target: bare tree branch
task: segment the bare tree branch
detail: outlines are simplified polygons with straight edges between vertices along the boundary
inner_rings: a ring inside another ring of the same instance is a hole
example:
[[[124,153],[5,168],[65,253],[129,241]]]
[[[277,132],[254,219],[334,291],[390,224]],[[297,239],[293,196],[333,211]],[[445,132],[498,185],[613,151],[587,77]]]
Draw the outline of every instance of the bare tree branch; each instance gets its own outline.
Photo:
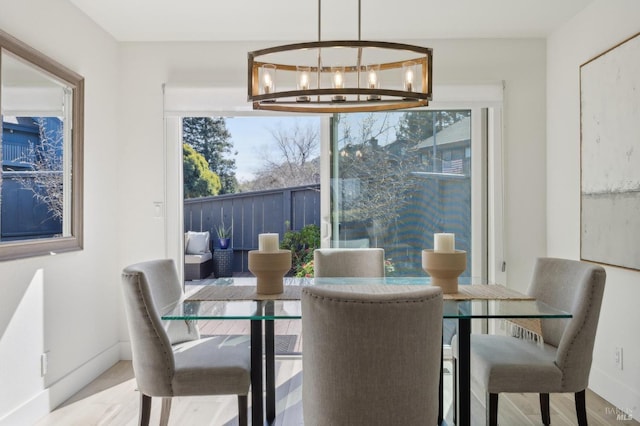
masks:
[[[46,205],[51,217],[55,219],[63,219],[63,155],[62,151],[63,137],[62,127],[51,129],[47,127],[47,122],[43,117],[35,120],[39,128],[40,143],[37,145],[31,144],[21,160],[31,164],[32,171],[24,172],[24,176],[17,179],[24,188],[32,192],[36,200]]]

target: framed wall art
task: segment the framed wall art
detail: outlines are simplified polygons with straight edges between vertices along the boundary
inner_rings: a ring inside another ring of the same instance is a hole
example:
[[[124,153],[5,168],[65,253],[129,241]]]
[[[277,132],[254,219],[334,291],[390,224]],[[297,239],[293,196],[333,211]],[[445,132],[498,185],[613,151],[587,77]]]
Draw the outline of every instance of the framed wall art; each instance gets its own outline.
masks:
[[[580,66],[581,159],[581,259],[611,265],[640,270],[640,32]]]

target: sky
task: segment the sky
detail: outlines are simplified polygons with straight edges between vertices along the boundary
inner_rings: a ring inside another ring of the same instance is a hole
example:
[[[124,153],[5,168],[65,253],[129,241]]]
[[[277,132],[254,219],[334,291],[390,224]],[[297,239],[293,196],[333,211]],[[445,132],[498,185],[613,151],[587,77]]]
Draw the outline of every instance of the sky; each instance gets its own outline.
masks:
[[[236,157],[236,176],[240,182],[252,180],[255,172],[265,164],[265,157],[270,154],[275,156],[279,153],[274,146],[275,141],[269,130],[274,129],[292,127],[297,123],[301,126],[313,125],[320,126],[321,117],[304,114],[295,116],[264,116],[260,117],[242,116],[225,118],[226,126],[231,134],[231,140],[238,153]],[[387,134],[379,137],[380,146],[395,141],[395,126],[401,114],[400,112],[389,113],[389,123],[392,127]],[[347,114],[345,119],[349,121],[352,131],[356,133],[361,126],[361,121],[369,114]]]
[[[270,133],[269,129],[277,129],[281,126],[285,128],[293,126],[297,123],[302,126],[311,125],[320,126],[320,118],[316,116],[301,116],[290,117],[252,117],[246,116],[225,118],[226,126],[231,135],[231,141],[238,152],[236,158],[236,175],[239,181],[247,181],[253,179],[254,173],[264,165],[266,153],[278,154],[274,146],[275,141]]]

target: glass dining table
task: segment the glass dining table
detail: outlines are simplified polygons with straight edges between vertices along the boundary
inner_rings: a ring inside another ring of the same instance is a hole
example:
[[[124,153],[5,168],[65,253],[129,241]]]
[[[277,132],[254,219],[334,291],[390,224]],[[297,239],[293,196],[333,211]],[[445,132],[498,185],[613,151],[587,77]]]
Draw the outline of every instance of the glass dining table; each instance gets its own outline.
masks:
[[[306,286],[330,286],[344,291],[365,292],[396,292],[409,291],[418,286],[430,285],[430,277],[388,277],[384,278],[285,278],[284,293],[276,295],[262,295],[256,293],[255,278],[231,278],[217,279],[211,284],[202,286],[196,291],[161,309],[162,320],[248,320],[251,324],[251,359],[252,425],[274,424],[276,416],[275,345],[274,320],[302,319],[300,298],[302,288]],[[451,295],[444,295],[443,319],[454,319],[457,325],[458,345],[458,367],[457,371],[455,419],[458,425],[468,426],[471,422],[471,372],[470,351],[471,319],[525,319],[572,318],[570,313],[561,311],[502,285],[492,285],[478,279],[460,278],[459,293]],[[441,373],[439,424],[445,424],[443,413],[443,382]],[[262,392],[255,392],[256,388],[264,391],[264,401]]]

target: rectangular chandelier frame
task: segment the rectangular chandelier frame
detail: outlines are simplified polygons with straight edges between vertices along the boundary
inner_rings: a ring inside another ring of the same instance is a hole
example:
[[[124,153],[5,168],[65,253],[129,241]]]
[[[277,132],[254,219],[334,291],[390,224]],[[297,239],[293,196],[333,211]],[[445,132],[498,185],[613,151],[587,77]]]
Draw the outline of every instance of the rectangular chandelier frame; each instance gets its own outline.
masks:
[[[365,112],[402,109],[427,106],[432,97],[432,49],[424,47],[400,43],[373,41],[356,40],[351,41],[321,41],[290,44],[248,52],[248,99],[253,105],[253,109],[293,112],[327,113],[344,112]],[[281,91],[267,89],[275,85],[267,86],[260,78],[266,66],[273,74],[268,78],[275,78],[275,71],[285,71],[287,75],[295,75],[301,64],[275,63],[263,58],[267,55],[307,51],[313,49],[317,49],[317,60],[315,65],[305,64],[306,71],[315,77],[315,87],[307,87],[300,89],[295,80],[287,82],[289,87]],[[323,64],[322,54],[330,49],[355,49],[355,64],[341,66],[340,70],[344,73],[344,80],[340,76],[340,82],[344,84],[350,74],[351,86],[331,87],[323,86],[322,82],[329,80],[336,67]],[[392,50],[397,55],[405,55],[403,60],[380,63],[362,63],[363,51],[371,48]],[[362,78],[372,65],[379,72],[398,71],[395,87],[390,81],[377,82],[367,87]],[[402,85],[403,70],[409,62],[416,71],[416,84]],[[392,85],[384,88],[383,83]]]

